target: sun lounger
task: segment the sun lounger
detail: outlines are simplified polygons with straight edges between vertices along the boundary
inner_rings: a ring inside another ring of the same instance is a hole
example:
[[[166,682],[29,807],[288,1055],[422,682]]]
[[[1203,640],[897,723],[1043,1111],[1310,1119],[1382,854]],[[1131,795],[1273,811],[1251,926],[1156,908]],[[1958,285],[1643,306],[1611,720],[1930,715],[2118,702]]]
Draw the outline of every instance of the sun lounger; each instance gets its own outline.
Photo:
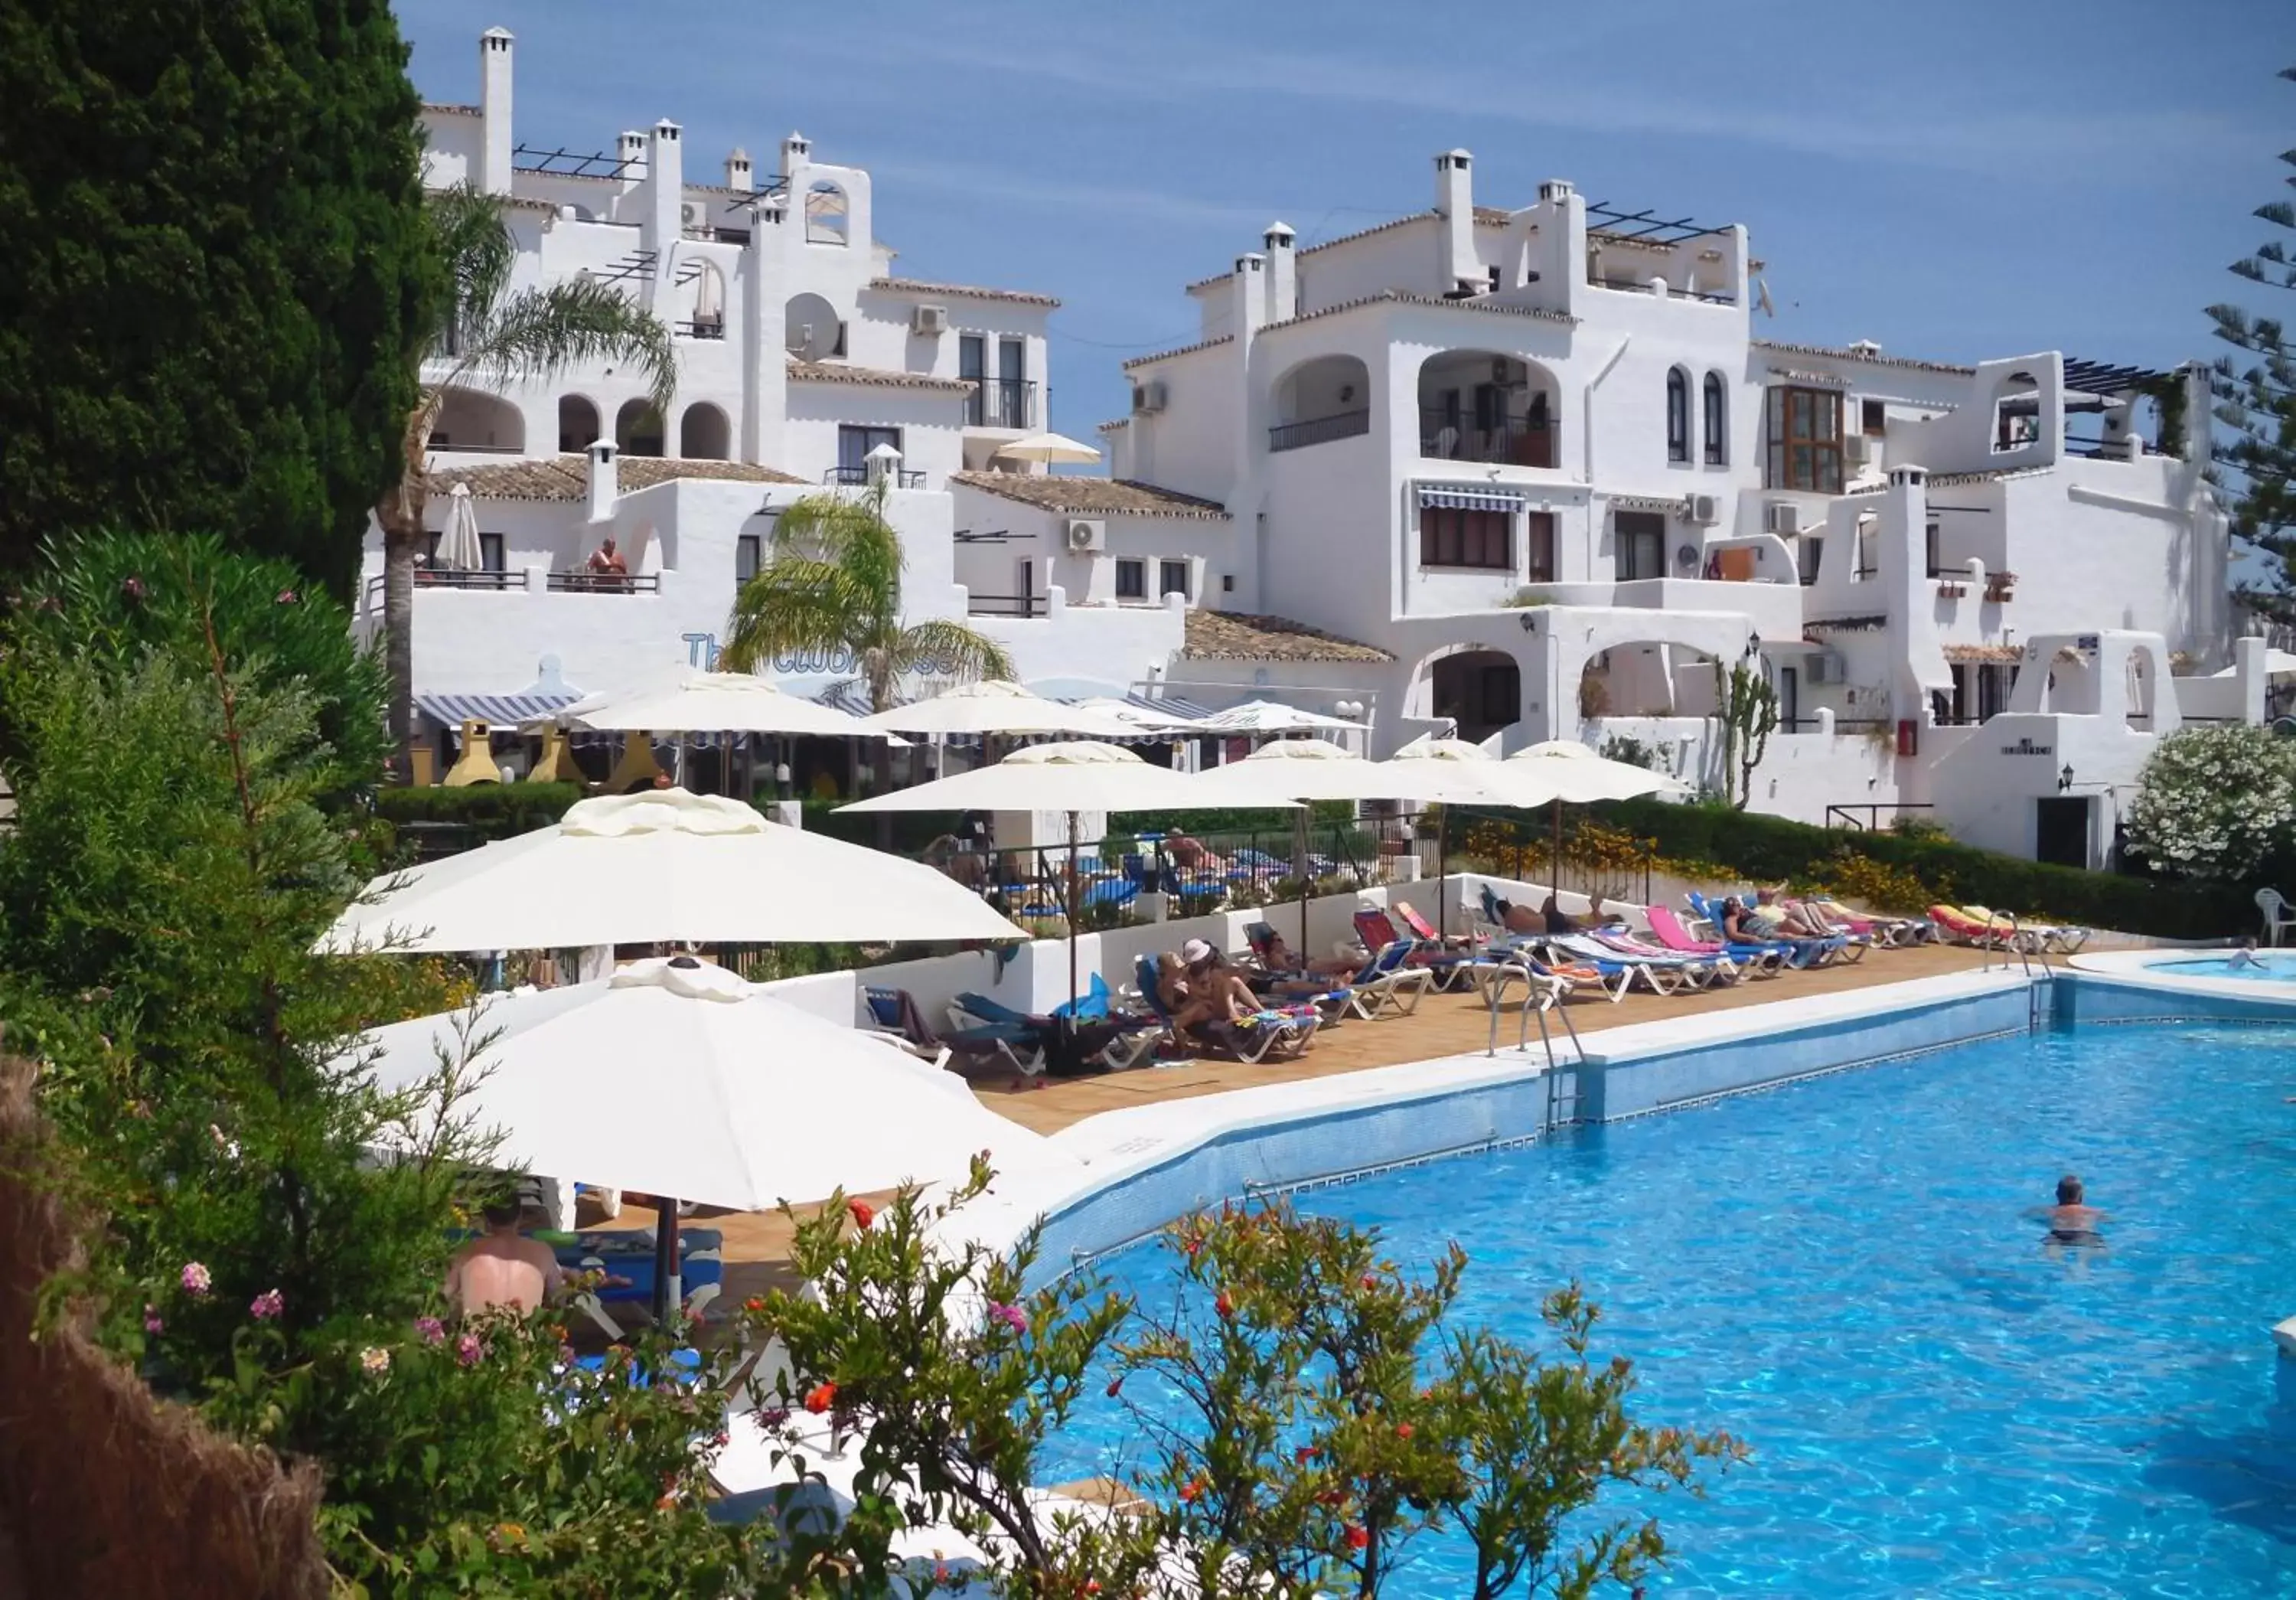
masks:
[[[2078,952],[2090,936],[2089,929],[2018,919],[2013,925],[2010,919],[1980,906],[1968,905],[1958,908],[1972,921],[2013,928],[2014,936],[2030,941],[2027,947],[2032,953],[2047,952],[2070,955]]]
[[[950,1069],[964,1076],[982,1072],[1011,1071],[1023,1077],[1034,1077],[1044,1070],[1042,1042],[1033,1029],[1016,1023],[980,1023],[943,1032],[934,1030],[906,989],[866,986],[863,996],[876,1030],[905,1042],[931,1059],[932,1053],[947,1052]]]
[[[1217,1021],[1195,1025],[1202,1030],[1201,1038],[1179,1028],[1161,999],[1154,956],[1141,956],[1136,970],[1141,1004],[1160,1022],[1167,1037],[1178,1046],[1210,1045],[1226,1051],[1248,1065],[1267,1059],[1291,1059],[1304,1052],[1322,1020],[1312,1012],[1264,1010],[1240,1022]]]
[[[1935,938],[1935,928],[1927,919],[1882,916],[1857,912],[1829,897],[1818,896],[1806,898],[1830,924],[1870,937],[1878,948],[1901,948]]]
[[[1042,1071],[1068,1071],[1102,1070],[1122,1071],[1138,1064],[1154,1047],[1160,1031],[1152,1020],[1116,1016],[1111,1005],[1112,997],[1103,978],[1095,972],[1086,995],[1045,1015],[1028,1014],[975,992],[960,993],[950,1005],[951,1019],[968,1030],[1008,1029],[1022,1031],[1035,1045]],[[1075,1038],[1064,1042],[1061,1036],[1062,1022],[1073,1014]]]
[[[1257,989],[1265,986],[1287,1004],[1304,1004],[1313,1006],[1326,1025],[1335,1025],[1344,1017],[1353,993],[1348,985],[1337,978],[1307,972],[1304,969],[1278,969],[1269,964],[1268,956],[1278,935],[1271,923],[1261,922],[1247,925],[1245,933],[1258,972],[1245,971],[1244,977]]]
[[[1783,950],[1787,965],[1803,969],[1832,964],[1846,947],[1846,940],[1839,936],[1818,938],[1782,933],[1759,940],[1763,945]],[[1695,918],[1713,931],[1713,938],[1725,938],[1725,919],[1721,907],[1693,890],[1686,892],[1685,902]]]
[[[1792,951],[1776,944],[1694,939],[1670,908],[1653,905],[1645,913],[1654,939],[1665,949],[1685,956],[1725,956],[1751,976],[1773,977],[1784,967]]]
[[[1999,948],[2006,946],[2011,935],[2008,923],[1972,918],[1958,908],[1937,903],[1928,907],[1928,915],[1941,935],[1948,942],[1987,948]]]
[[[1349,1006],[1364,1020],[1373,1021],[1390,1011],[1398,1015],[1410,1015],[1433,983],[1433,972],[1428,968],[1409,965],[1414,941],[1398,939],[1378,949],[1358,972],[1350,977]]]
[[[1644,956],[1621,955],[1587,935],[1549,935],[1545,942],[1547,948],[1593,965],[1608,979],[1615,976],[1617,969],[1624,969],[1628,976],[1627,988],[1637,981],[1655,994],[1671,995],[1691,987],[1702,987],[1706,980],[1704,971],[1694,972],[1678,958],[1664,962]]]
[[[1407,964],[1413,966],[1424,968],[1432,973],[1432,985],[1439,992],[1449,989],[1466,981],[1463,969],[1473,960],[1471,954],[1447,949],[1439,942],[1399,933],[1386,911],[1373,907],[1357,910],[1351,921],[1366,950],[1379,950],[1399,941],[1408,945]]]
[[[1693,987],[1710,987],[1718,983],[1736,983],[1744,976],[1737,963],[1721,951],[1690,953],[1674,950],[1631,934],[1607,930],[1596,930],[1581,936],[1614,953],[1620,959],[1648,962],[1655,965],[1672,965],[1692,979]]]
[[[1412,934],[1425,942],[1463,949],[1471,949],[1486,937],[1480,934],[1454,934],[1446,939],[1407,901],[1396,901],[1393,909]]]

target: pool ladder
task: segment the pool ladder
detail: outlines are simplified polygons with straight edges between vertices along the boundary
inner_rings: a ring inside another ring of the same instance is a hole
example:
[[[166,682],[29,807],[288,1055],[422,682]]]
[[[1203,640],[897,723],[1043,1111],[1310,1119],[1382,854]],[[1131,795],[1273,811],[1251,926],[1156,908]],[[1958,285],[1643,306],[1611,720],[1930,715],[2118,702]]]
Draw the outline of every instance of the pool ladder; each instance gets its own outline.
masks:
[[[1998,947],[2003,956],[2002,972],[2008,972],[2013,951],[2028,982],[2030,1032],[2039,1032],[2054,1013],[2054,970],[2046,944],[2024,936],[2013,914],[2004,914],[2010,930],[2008,939]],[[1980,971],[1990,972],[1992,947],[1986,948]],[[2036,979],[2036,956],[2039,971]]]
[[[1517,1050],[1527,1050],[1529,1027],[1536,1021],[1547,1068],[1543,1077],[1546,1092],[1543,1131],[1549,1135],[1578,1120],[1586,1060],[1583,1044],[1562,1002],[1562,991],[1554,980],[1541,976],[1526,963],[1505,963],[1485,990],[1491,1017],[1488,1053],[1495,1055],[1499,1009],[1508,979],[1520,975],[1528,991],[1518,1024]],[[1566,1076],[1560,1069],[1546,1015],[1551,1009],[1561,1020],[1577,1056],[1577,1067]]]

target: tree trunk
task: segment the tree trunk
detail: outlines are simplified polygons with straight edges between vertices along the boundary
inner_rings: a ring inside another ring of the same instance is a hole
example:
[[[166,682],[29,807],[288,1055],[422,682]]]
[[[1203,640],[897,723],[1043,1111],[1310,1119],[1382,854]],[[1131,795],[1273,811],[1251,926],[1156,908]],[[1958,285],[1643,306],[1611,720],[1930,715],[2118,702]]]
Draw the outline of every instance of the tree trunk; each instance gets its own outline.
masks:
[[[400,483],[385,498],[375,513],[384,537],[384,650],[389,687],[389,730],[392,744],[391,781],[403,785],[414,781],[411,754],[414,731],[412,636],[413,579],[416,557],[425,546],[424,513],[427,486],[424,469],[430,431],[426,412],[421,409],[410,419],[403,447],[404,461]]]
[[[892,709],[892,680],[876,652],[864,652],[863,659],[869,683],[873,712],[882,712]],[[873,740],[873,792],[879,796],[892,790],[890,740],[880,737]],[[893,825],[890,812],[879,812],[876,816],[876,849],[890,853],[893,848]]]

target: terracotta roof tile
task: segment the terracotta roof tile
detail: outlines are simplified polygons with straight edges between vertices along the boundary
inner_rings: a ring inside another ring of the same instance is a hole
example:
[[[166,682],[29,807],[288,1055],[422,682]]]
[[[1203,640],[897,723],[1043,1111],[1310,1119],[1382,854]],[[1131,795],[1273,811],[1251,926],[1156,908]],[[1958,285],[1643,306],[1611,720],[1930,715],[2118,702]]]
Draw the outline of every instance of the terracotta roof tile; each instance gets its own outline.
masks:
[[[587,456],[570,454],[545,458],[531,458],[436,470],[430,474],[430,493],[434,498],[447,496],[457,482],[467,486],[474,498],[561,502],[581,501],[587,493]],[[674,480],[800,484],[803,480],[769,467],[741,463],[634,456],[624,454],[618,458],[617,486],[625,493]]]
[[[1128,416],[1110,420],[1096,424],[1096,431],[1103,434],[1111,433],[1128,427],[1131,420]]]
[[[1233,335],[1221,335],[1195,343],[1144,357],[1128,359],[1122,364],[1125,370],[1197,352],[1233,342]]]
[[[1185,658],[1201,660],[1323,661],[1373,663],[1392,662],[1396,658],[1390,652],[1333,635],[1286,618],[1190,609],[1185,614]]]
[[[923,373],[791,358],[788,362],[788,379],[792,382],[832,382],[932,390],[969,395],[975,386],[970,382]]]
[[[1062,303],[1055,297],[1030,291],[957,284],[898,277],[882,277],[872,280],[868,287],[873,290],[890,292],[918,293],[1058,308]]]
[[[1960,472],[1930,474],[1927,480],[1928,486],[1938,488],[1960,486],[2046,474],[2054,470],[2051,465],[1987,469]]]
[[[1976,369],[1972,366],[1937,362],[1908,357],[1866,354],[1856,350],[1753,339],[1749,344],[1757,350],[1833,358],[1870,365],[1893,366],[1956,375],[1972,375]]]
[[[1199,520],[1229,520],[1229,513],[1218,503],[1139,482],[1088,476],[963,472],[950,475],[950,481],[1039,508],[1073,514],[1152,516]]]
[[[477,118],[482,116],[482,109],[478,105],[423,102],[420,110],[425,113],[460,116]]]
[[[2023,652],[2021,646],[2007,644],[1948,644],[1943,649],[1946,661],[1954,663],[1977,662],[1981,663],[2013,664],[2021,661]]]

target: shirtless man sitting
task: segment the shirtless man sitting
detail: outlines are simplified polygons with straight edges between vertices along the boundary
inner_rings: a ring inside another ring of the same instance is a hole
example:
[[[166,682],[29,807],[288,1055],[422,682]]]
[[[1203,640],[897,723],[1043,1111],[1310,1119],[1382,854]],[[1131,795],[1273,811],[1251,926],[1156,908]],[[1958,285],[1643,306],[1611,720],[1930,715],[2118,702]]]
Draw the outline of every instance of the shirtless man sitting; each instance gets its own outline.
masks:
[[[2079,1176],[2067,1173],[2056,1184],[2054,1206],[2037,1208],[2027,1214],[2049,1225],[2044,1246],[2100,1246],[2105,1242],[2098,1227],[2107,1214],[2086,1203],[2084,1186]]]
[[[488,1230],[457,1251],[446,1276],[445,1293],[458,1315],[468,1317],[494,1307],[507,1307],[521,1314],[534,1310],[562,1290],[565,1276],[550,1247],[519,1233],[522,1210],[515,1199],[499,1199],[489,1202],[483,1210]]]

